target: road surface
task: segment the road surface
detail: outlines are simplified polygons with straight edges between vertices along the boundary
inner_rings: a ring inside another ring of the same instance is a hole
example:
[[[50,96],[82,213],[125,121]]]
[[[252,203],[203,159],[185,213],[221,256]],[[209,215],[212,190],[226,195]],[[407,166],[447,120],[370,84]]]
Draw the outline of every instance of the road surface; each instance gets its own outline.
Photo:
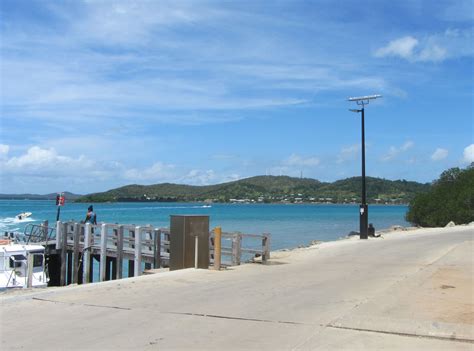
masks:
[[[376,350],[384,349],[405,350],[474,350],[473,249],[474,226],[459,226],[454,228],[428,229],[390,233],[381,238],[342,240],[294,250],[274,252],[268,265],[248,264],[221,271],[188,269],[108,282],[60,288],[5,293],[0,296],[1,350],[79,349],[88,350],[124,349],[143,350]]]

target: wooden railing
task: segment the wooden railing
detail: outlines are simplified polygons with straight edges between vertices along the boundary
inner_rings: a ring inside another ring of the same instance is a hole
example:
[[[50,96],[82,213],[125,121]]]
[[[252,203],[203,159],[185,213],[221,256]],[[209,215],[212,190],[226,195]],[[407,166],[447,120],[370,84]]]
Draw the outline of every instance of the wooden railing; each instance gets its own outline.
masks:
[[[143,268],[147,269],[165,267],[169,265],[170,251],[170,232],[168,228],[156,228],[150,225],[143,226],[103,223],[96,225],[71,222],[62,222],[58,221],[56,227],[56,236],[46,244],[50,252],[60,256],[60,285],[66,285],[72,283],[87,283],[93,281],[93,257],[99,262],[99,281],[114,279],[120,279],[125,276],[138,276],[142,274]],[[265,263],[270,257],[270,234],[264,234],[260,235],[235,232],[233,233],[222,233],[222,250],[221,255],[228,259],[223,261],[224,265],[239,265],[243,262],[247,262],[256,257],[261,257],[261,262]],[[214,233],[212,230],[209,235],[210,245],[210,261],[213,265],[214,257]],[[123,267],[128,260],[128,274],[124,274]]]

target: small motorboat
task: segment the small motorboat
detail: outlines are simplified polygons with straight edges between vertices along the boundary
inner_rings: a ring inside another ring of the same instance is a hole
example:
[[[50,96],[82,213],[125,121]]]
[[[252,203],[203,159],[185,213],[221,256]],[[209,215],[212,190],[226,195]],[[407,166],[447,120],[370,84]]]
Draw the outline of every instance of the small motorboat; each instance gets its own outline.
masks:
[[[33,214],[30,212],[24,212],[19,214],[15,217],[19,220],[22,220],[31,216]]]
[[[7,238],[0,240],[0,290],[11,288],[46,287],[49,279],[48,279],[45,268],[45,250],[43,246],[39,245],[17,244]]]

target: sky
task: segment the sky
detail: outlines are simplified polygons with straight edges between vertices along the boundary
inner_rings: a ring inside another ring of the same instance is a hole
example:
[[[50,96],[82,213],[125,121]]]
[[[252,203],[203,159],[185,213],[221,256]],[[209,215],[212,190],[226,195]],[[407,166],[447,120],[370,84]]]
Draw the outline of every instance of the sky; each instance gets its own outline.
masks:
[[[165,182],[200,185],[221,183],[258,175],[284,175],[330,181],[361,175],[361,115],[348,110],[357,107],[348,97],[378,94],[384,96],[365,106],[366,170],[368,176],[429,182],[437,178],[443,170],[453,167],[465,167],[474,161],[474,114],[473,41],[474,4],[471,0],[403,1],[296,1],[245,0],[237,1],[131,1],[84,0],[66,1],[1,0],[0,5],[0,193],[48,193],[66,191],[82,194],[103,191],[130,184],[153,184]]]

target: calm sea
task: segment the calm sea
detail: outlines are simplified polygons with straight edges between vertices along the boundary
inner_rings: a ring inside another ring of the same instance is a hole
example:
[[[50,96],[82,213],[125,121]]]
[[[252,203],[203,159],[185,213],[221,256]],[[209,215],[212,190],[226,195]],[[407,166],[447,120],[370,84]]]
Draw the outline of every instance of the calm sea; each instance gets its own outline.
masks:
[[[358,205],[252,204],[218,204],[204,205],[200,203],[99,203],[93,205],[99,222],[103,222],[142,225],[149,224],[159,227],[169,227],[169,216],[175,214],[189,214],[210,215],[211,228],[221,226],[224,232],[237,231],[254,234],[271,233],[271,250],[296,247],[309,244],[312,240],[331,241],[345,236],[351,231],[358,231],[359,223]],[[25,200],[0,200],[0,233],[7,231],[23,231],[27,224],[41,224],[45,219],[54,224],[57,209],[53,201]],[[407,210],[407,206],[370,205],[369,210],[369,222],[373,224],[376,229],[381,229],[396,225],[409,226],[404,218]],[[61,210],[60,219],[82,221],[85,217],[88,204],[80,203],[67,203]],[[24,220],[19,220],[14,217],[21,212],[32,212],[32,216]]]

